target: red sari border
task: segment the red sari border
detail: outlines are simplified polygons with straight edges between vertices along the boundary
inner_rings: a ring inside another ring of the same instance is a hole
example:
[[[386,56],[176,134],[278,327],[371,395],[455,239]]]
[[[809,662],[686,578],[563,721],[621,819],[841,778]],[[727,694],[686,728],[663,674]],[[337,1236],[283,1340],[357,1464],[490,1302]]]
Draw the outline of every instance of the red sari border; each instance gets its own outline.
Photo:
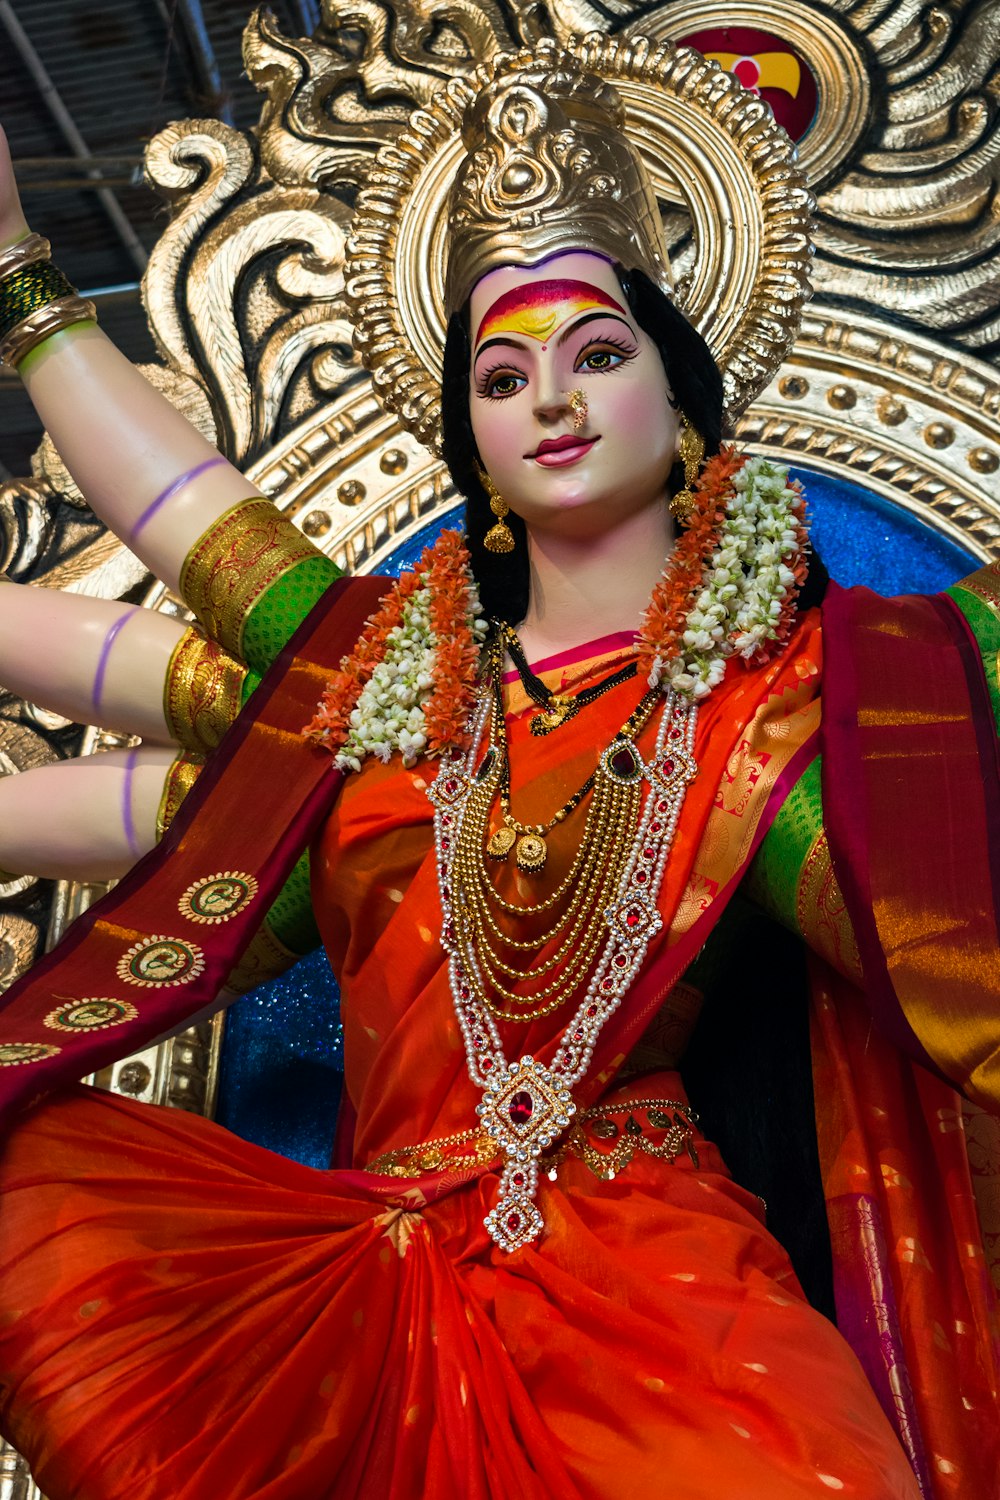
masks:
[[[890,601],[858,587],[847,591],[831,583],[824,606],[825,673],[823,719],[824,815],[834,867],[857,935],[866,989],[877,1025],[896,1046],[944,1080],[968,1088],[976,1068],[989,1066],[987,1035],[975,1036],[977,1004],[990,987],[983,970],[998,949],[997,850],[990,850],[989,827],[1000,836],[1000,795],[988,692],[980,663],[954,604],[943,598],[904,597]],[[924,913],[919,931],[904,920],[907,913]],[[966,1051],[956,1055],[954,1038],[961,1030]],[[932,965],[925,956],[932,940],[938,957]],[[976,905],[970,892],[991,892]],[[969,1091],[982,1098],[982,1086]]]

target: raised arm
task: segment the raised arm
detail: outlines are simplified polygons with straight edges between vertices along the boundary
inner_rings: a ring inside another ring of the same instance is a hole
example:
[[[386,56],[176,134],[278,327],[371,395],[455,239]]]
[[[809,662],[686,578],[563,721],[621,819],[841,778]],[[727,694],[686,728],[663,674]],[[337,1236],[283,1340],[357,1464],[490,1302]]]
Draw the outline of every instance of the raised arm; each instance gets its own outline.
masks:
[[[92,321],[79,321],[50,336],[14,363],[44,426],[93,510],[161,578],[176,590],[185,556],[210,525],[236,504],[260,493],[141,375]],[[0,275],[5,251],[26,239],[30,232],[18,195],[6,137],[0,129]],[[5,279],[5,297],[0,299],[0,316],[9,325],[16,311],[9,279]]]

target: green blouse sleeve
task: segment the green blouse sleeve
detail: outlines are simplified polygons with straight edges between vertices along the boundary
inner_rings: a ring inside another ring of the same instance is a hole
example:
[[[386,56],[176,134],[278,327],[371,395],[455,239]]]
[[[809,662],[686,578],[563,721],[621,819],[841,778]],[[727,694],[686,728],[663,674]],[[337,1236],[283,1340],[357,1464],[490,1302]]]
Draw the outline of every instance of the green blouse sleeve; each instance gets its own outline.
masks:
[[[269,500],[253,496],[231,508],[208,529],[189,552],[181,570],[180,587],[183,598],[208,636],[258,675],[264,673],[329,586],[342,575],[342,570],[294,526]]]
[[[810,947],[849,979],[860,982],[861,971],[856,939],[833,869],[823,822],[821,783],[821,757],[816,758],[788,794],[748,871],[741,889],[773,918],[803,938]]]
[[[823,821],[820,757],[816,759],[796,784],[778,814],[748,872],[743,889],[765,911],[801,937],[846,976],[857,981],[861,976],[856,940],[832,866]],[[1000,730],[1000,561],[974,572],[945,592],[965,618],[978,647],[995,720]]]
[[[1000,732],[1000,560],[978,570],[946,591],[965,619],[978,645],[996,725]]]

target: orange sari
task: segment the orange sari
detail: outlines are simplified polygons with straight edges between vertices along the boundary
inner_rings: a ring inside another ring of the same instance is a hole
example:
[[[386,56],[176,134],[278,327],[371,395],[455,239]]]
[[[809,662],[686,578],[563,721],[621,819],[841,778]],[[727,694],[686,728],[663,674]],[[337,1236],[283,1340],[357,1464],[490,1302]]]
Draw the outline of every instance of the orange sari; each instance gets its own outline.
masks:
[[[314,851],[316,911],[343,990],[348,1092],[356,1117],[352,1168],[320,1173],[247,1144],[207,1121],[79,1088],[37,1108],[15,1128],[0,1165],[0,1418],[52,1500],[345,1500],[352,1496],[412,1500],[609,1500],[626,1490],[638,1500],[804,1500],[830,1493],[870,1500],[918,1500],[913,1474],[856,1361],[832,1326],[805,1303],[785,1253],[765,1230],[762,1204],[733,1183],[709,1142],[670,1164],[640,1153],[611,1181],[570,1156],[539,1192],[545,1236],[510,1256],[493,1247],[482,1224],[497,1189],[495,1171],[448,1166],[400,1180],[363,1170],[381,1154],[467,1132],[477,1119],[441,950],[426,764],[405,772],[397,762],[350,777]],[[614,1074],[702,940],[710,903],[723,901],[764,828],[769,792],[816,730],[819,632],[808,617],[779,663],[731,678],[700,712],[696,751],[701,773],[689,791],[659,900],[665,919],[629,1014],[610,1026],[580,1103],[608,1105],[624,1124],[631,1100],[684,1099],[680,1077],[666,1071],[615,1084]],[[542,822],[583,779],[642,691],[634,680],[610,691],[551,736],[529,742],[527,712],[511,718],[512,803],[521,820]],[[606,674],[621,643],[604,643],[588,658],[556,665],[552,682],[579,687]],[[564,1020],[557,1011],[510,1038],[509,1052],[551,1053]],[[565,871],[584,811],[550,836],[550,881]],[[523,877],[505,866],[497,879],[511,893]]]

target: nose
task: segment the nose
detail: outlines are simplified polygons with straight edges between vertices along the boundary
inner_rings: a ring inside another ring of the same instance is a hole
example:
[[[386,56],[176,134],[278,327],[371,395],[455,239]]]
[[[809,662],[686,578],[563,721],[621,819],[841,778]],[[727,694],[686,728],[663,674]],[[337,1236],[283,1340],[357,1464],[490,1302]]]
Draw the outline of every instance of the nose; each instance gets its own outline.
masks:
[[[572,418],[573,413],[568,393],[557,380],[554,369],[543,364],[538,373],[535,386],[534,412],[537,419],[547,424],[551,424],[563,418]]]

